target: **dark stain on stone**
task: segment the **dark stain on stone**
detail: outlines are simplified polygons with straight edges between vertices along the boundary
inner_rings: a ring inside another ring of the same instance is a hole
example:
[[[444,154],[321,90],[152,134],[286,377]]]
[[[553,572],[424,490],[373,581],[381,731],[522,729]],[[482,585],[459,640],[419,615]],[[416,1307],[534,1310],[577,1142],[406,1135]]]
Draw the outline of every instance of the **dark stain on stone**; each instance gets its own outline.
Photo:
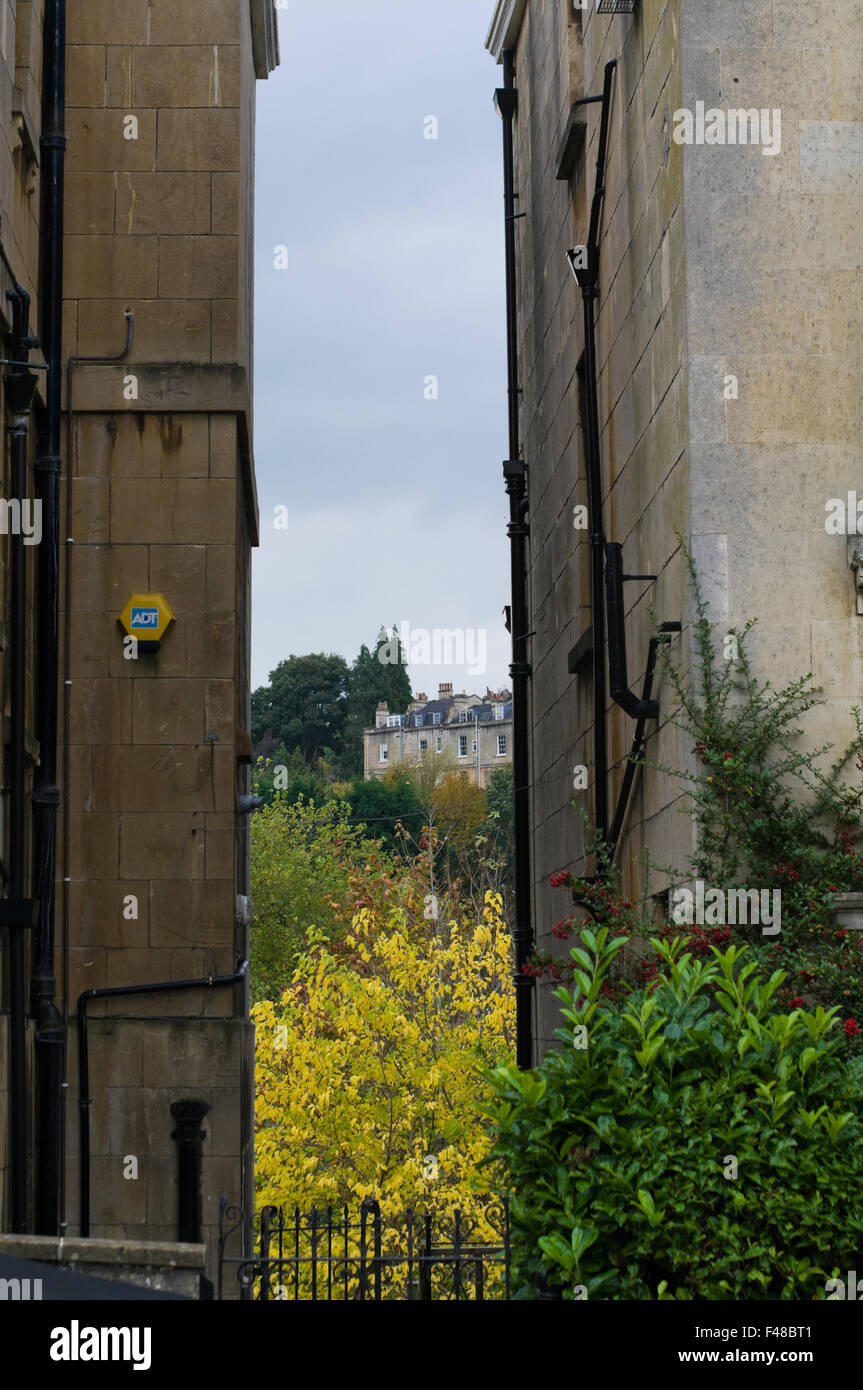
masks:
[[[159,422],[159,428],[162,447],[165,453],[172,453],[180,449],[183,437],[183,428],[182,423],[175,415],[161,416]]]

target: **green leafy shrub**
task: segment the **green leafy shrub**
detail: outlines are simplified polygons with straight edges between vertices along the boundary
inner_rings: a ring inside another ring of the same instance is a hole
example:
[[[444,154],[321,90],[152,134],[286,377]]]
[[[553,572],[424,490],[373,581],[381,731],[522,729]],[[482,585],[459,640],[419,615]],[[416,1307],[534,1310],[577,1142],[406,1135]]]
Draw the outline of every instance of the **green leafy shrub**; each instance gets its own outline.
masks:
[[[858,707],[851,711],[854,726],[844,750],[830,767],[824,762],[832,744],[809,751],[802,743],[804,716],[824,700],[810,673],[778,689],[756,675],[746,643],[755,621],[727,632],[720,648],[691,556],[683,546],[694,604],[693,659],[691,669],[667,652],[662,660],[672,695],[669,718],[691,741],[694,768],[662,767],[683,786],[682,814],[695,820],[696,848],[683,863],[656,865],[646,859],[640,901],[627,900],[607,845],[594,830],[597,877],[587,878],[564,870],[551,876],[551,885],[567,889],[578,907],[551,930],[558,939],[577,938],[586,909],[596,922],[637,940],[681,937],[695,956],[707,956],[713,946],[750,941],[753,958],[767,974],[780,966],[788,976],[775,1001],[786,1008],[840,1007],[847,1050],[859,1050],[863,1039],[863,934],[834,928],[833,910],[837,894],[863,890],[863,781],[848,779],[850,763],[863,773],[863,715]],[[657,918],[649,901],[651,872],[657,869],[674,884],[695,879],[723,888],[748,887],[781,892],[782,930],[778,940],[764,939],[758,926],[686,925]],[[629,983],[647,984],[661,967],[659,957],[641,950],[626,953],[604,986],[607,996],[622,998]],[[538,952],[529,968],[532,974],[569,978],[569,962]]]
[[[810,672],[780,689],[755,675],[746,642],[756,620],[750,620],[742,630],[730,628],[719,651],[691,557],[684,548],[694,605],[694,670],[686,671],[666,652],[663,665],[678,705],[670,720],[691,738],[699,770],[663,769],[680,779],[687,791],[685,814],[695,817],[697,846],[689,861],[689,875],[722,886],[748,885],[782,889],[783,937],[819,931],[828,918],[834,893],[863,890],[863,856],[854,848],[863,836],[863,782],[851,786],[846,773],[853,758],[863,772],[863,717],[859,708],[851,710],[855,730],[841,755],[828,768],[823,761],[832,744],[808,751],[801,743],[803,729],[799,721],[825,699]]]
[[[531,1072],[504,1065],[491,1073],[496,1100],[487,1110],[498,1127],[493,1156],[511,1193],[514,1275],[520,1298],[536,1297],[545,1282],[560,1289],[563,1299],[824,1299],[826,1281],[858,1266],[863,1242],[863,1057],[844,1059],[834,1010],[779,1012],[774,1002],[785,976],[778,970],[765,982],[741,945],[699,959],[678,940],[653,942],[662,964],[654,980],[620,1004],[609,1001],[602,988],[626,939],[584,929],[574,951],[574,990],[558,989],[567,1023],[557,1034],[563,1044]]]

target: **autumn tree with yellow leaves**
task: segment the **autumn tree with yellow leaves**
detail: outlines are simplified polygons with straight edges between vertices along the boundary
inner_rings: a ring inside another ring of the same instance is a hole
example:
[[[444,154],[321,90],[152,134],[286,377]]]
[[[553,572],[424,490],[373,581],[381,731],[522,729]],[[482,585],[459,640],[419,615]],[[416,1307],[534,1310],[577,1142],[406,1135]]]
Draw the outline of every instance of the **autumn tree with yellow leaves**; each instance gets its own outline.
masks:
[[[484,1070],[511,1060],[514,1046],[514,1003],[511,940],[498,895],[487,893],[480,921],[467,905],[449,921],[436,920],[434,903],[409,886],[393,896],[388,911],[360,907],[344,940],[328,941],[313,933],[280,1002],[265,1001],[256,1005],[256,1180],[258,1204],[294,1208],[357,1206],[365,1197],[380,1200],[389,1248],[402,1248],[401,1216],[409,1207],[446,1224],[459,1209],[471,1225],[474,1239],[493,1241],[500,1237],[492,1209],[497,1199],[483,1182],[481,1164],[489,1149],[489,1134],[478,1107],[491,1097]]]

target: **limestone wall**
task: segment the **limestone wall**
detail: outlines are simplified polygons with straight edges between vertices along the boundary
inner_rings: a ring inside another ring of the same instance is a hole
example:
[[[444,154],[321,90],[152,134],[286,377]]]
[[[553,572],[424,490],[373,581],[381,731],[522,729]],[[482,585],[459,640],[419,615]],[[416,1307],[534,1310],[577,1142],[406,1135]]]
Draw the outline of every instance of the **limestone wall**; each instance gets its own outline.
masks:
[[[859,80],[863,24],[856,0],[806,7],[780,0],[639,0],[633,15],[608,17],[553,0],[501,1],[491,34],[508,33],[516,60],[518,233],[519,367],[523,390],[522,453],[529,468],[532,740],[534,923],[540,948],[553,948],[550,927],[571,910],[568,895],[550,888],[547,878],[557,869],[587,870],[581,814],[593,812],[591,663],[571,671],[568,657],[590,626],[588,532],[574,528],[574,508],[587,503],[576,372],[583,345],[581,296],[566,267],[565,250],[586,240],[599,128],[599,106],[582,108],[586,137],[567,179],[558,177],[559,158],[573,100],[602,93],[604,64],[617,60],[609,134],[596,337],[606,538],[622,543],[625,572],[657,575],[657,581],[625,585],[629,686],[640,692],[650,635],[661,620],[685,623],[674,653],[684,667],[691,659],[691,606],[677,531],[686,536],[705,584],[718,634],[758,616],[751,647],[761,673],[779,684],[813,669],[830,702],[811,719],[806,736],[816,743],[849,735],[848,708],[861,700],[860,626],[846,537],[825,533],[825,503],[863,485],[860,463],[860,199],[863,152]],[[630,897],[644,884],[643,858],[684,866],[693,841],[690,821],[679,813],[680,782],[651,767],[638,777],[618,858]],[[687,144],[679,112],[704,107],[768,113],[761,143]],[[669,722],[671,692],[660,684],[661,719],[651,732],[647,760],[686,769],[693,752]],[[614,810],[634,722],[610,706],[610,803]],[[556,1008],[539,986],[538,1049],[550,1042]],[[575,791],[573,769],[589,766],[588,792]],[[774,109],[781,111],[781,144],[771,129]]]
[[[61,593],[61,631],[70,612],[69,685],[60,689],[69,702],[69,773],[58,827],[57,996],[73,1017],[83,990],[231,974],[248,953],[248,930],[236,900],[248,892],[248,829],[237,811],[237,794],[248,790],[250,547],[258,542],[251,424],[252,220],[255,89],[277,59],[274,16],[266,0],[203,0],[190,8],[169,0],[68,0],[64,356],[123,360],[73,364],[63,404],[72,421],[63,452],[71,483],[70,537],[70,586]],[[211,1278],[219,1195],[251,1208],[253,1057],[247,985],[103,1000],[90,1005],[93,1237],[175,1240],[177,1209],[173,1100],[202,1099],[211,1109],[204,1122],[203,1213]],[[35,289],[39,203],[27,150],[38,150],[41,3],[0,3],[0,236],[23,281]],[[162,592],[176,618],[157,653],[130,653],[117,618],[133,593]],[[66,1234],[77,1235],[79,1131],[75,1026],[70,1027],[66,1120]],[[6,1018],[0,1013],[0,1229],[6,1219]],[[69,831],[69,883],[64,891],[63,844]],[[131,351],[127,347],[127,310],[135,316]],[[0,567],[0,602],[6,606],[5,572]]]

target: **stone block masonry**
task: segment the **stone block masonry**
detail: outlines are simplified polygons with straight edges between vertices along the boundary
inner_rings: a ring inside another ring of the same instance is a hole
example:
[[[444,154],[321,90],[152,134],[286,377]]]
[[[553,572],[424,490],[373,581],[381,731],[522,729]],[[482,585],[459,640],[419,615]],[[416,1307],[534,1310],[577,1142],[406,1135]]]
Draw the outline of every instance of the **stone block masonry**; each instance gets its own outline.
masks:
[[[82,991],[231,974],[248,956],[248,840],[237,797],[249,790],[244,735],[249,726],[250,554],[258,529],[252,433],[252,224],[255,89],[278,60],[272,0],[204,0],[190,8],[165,0],[68,0],[64,295],[63,465],[60,568],[60,805],[55,975],[68,1026],[69,1088],[66,1107],[63,1225],[67,1253],[109,1267],[181,1268],[188,1287],[203,1269],[215,1280],[215,1226],[220,1196],[252,1210],[253,1052],[247,985],[96,1000],[88,1007],[91,1110],[91,1245],[78,1252],[80,1132],[77,1095],[75,1007]],[[19,0],[0,62],[0,237],[3,251],[36,302],[40,199],[26,197],[27,164],[13,139],[13,76],[38,148],[42,45],[38,5]],[[204,1101],[202,1169],[204,1248],[196,1253],[144,1249],[178,1240],[177,1151],[173,1102]],[[156,652],[130,649],[117,618],[133,595],[162,594],[175,617]],[[8,1224],[8,1018],[0,1011],[0,1230]],[[9,585],[0,571],[0,635],[6,632]],[[28,728],[37,674],[28,666]],[[0,640],[0,680],[6,681],[7,643]],[[28,795],[38,748],[29,740]],[[0,973],[7,970],[6,944],[0,931]],[[0,856],[9,828],[0,821]]]
[[[529,593],[532,652],[533,917],[540,949],[556,949],[550,928],[568,909],[548,877],[559,868],[590,872],[580,813],[591,814],[593,789],[574,790],[572,768],[590,763],[593,714],[589,661],[572,673],[567,657],[589,630],[588,532],[573,521],[587,501],[577,370],[584,348],[580,297],[566,269],[565,250],[586,241],[599,129],[598,107],[586,107],[586,139],[568,177],[558,178],[557,157],[575,100],[602,92],[604,64],[616,60],[601,233],[596,342],[606,538],[623,544],[624,571],[658,578],[624,586],[630,686],[639,689],[656,621],[683,621],[676,658],[691,661],[692,613],[677,531],[684,535],[708,585],[718,635],[757,616],[756,646],[775,685],[813,670],[829,701],[811,717],[805,734],[813,746],[842,737],[863,678],[855,586],[844,538],[825,534],[825,504],[859,484],[859,316],[849,307],[860,299],[863,124],[857,76],[863,49],[863,20],[856,0],[837,0],[815,9],[767,0],[641,0],[632,15],[607,16],[546,0],[500,1],[488,44],[499,60],[503,43],[514,50],[518,107],[515,138],[516,184],[527,216],[518,223],[519,380],[523,388],[522,453],[529,470],[530,514]],[[645,859],[683,864],[692,846],[691,823],[679,814],[679,785],[654,769],[638,775],[618,857],[628,897],[639,892]],[[649,732],[648,763],[689,767],[692,753],[670,722],[670,692],[659,685],[660,719]],[[619,708],[609,706],[609,800],[614,807],[634,729]],[[538,1054],[553,1042],[557,1005],[541,987],[535,1044]],[[693,141],[677,140],[688,113],[692,116]]]

